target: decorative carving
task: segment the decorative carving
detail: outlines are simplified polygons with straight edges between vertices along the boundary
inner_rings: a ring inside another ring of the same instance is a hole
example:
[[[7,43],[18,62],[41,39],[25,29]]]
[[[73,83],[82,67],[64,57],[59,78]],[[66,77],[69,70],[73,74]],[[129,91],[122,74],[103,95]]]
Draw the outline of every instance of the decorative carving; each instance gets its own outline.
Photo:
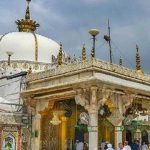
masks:
[[[20,124],[21,122],[21,117],[19,116],[11,115],[5,114],[1,114],[0,117],[0,123],[3,124]]]
[[[53,112],[52,111],[48,111],[50,112],[48,113],[44,116],[43,115],[41,122],[42,120],[41,133],[41,138],[42,146],[42,150],[58,150],[59,148],[59,126],[55,126],[48,122],[52,119],[53,115]]]
[[[76,103],[81,105],[81,106],[85,107],[86,110],[90,112],[98,111],[98,110],[101,105],[105,105],[104,104],[111,95],[112,94],[111,90],[107,89],[98,89],[98,88],[94,86],[89,89],[78,89],[76,90],[77,92],[75,96]]]
[[[136,96],[135,94],[124,94],[126,95],[122,95],[123,104],[125,107],[126,108],[131,105],[133,101]]]
[[[24,105],[27,106],[29,112],[32,112],[32,114],[35,114],[36,109],[36,105],[37,101],[31,97],[24,97]]]
[[[150,77],[149,75],[141,74],[137,74],[136,75],[135,70],[131,70],[122,66],[115,64],[111,64],[107,62],[101,61],[94,59],[90,60],[82,61],[74,63],[66,64],[68,65],[63,64],[59,69],[57,68],[48,70],[47,72],[42,72],[36,73],[26,79],[29,81],[37,80],[42,79],[46,77],[50,77],[56,75],[62,74],[64,73],[77,71],[83,69],[89,68],[91,67],[95,67],[102,71],[108,73],[106,74],[111,74],[115,76],[117,76],[121,78],[129,78],[133,80],[149,83],[150,83]]]

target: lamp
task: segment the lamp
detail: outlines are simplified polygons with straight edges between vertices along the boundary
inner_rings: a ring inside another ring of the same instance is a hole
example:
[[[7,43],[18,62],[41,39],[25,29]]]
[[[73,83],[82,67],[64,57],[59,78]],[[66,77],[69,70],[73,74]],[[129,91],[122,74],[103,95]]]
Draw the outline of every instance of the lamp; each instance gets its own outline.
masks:
[[[95,56],[95,46],[96,36],[98,35],[100,31],[97,29],[91,29],[90,28],[89,33],[92,37],[93,41],[93,47],[91,53],[92,58],[96,57]]]
[[[53,117],[51,121],[49,122],[54,125],[59,125],[61,122],[61,120],[59,120],[58,115],[59,115],[63,112],[61,111],[54,111],[53,113]]]
[[[10,66],[10,58],[14,53],[12,51],[8,51],[6,52],[8,56],[8,66]]]

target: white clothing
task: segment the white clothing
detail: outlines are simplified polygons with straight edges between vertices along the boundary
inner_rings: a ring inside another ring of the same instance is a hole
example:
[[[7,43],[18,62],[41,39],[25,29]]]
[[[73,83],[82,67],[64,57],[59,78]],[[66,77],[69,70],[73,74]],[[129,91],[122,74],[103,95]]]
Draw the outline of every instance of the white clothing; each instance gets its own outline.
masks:
[[[131,147],[128,145],[127,145],[123,147],[123,150],[131,150]]]
[[[101,145],[101,150],[104,150],[105,146],[105,142],[102,142]]]
[[[148,146],[145,144],[141,146],[141,150],[148,150]]]
[[[107,144],[107,148],[108,146],[107,150],[115,150],[112,148],[112,144]]]
[[[83,146],[84,146],[83,142],[79,142],[78,144],[77,142],[76,149],[77,150],[83,150]]]

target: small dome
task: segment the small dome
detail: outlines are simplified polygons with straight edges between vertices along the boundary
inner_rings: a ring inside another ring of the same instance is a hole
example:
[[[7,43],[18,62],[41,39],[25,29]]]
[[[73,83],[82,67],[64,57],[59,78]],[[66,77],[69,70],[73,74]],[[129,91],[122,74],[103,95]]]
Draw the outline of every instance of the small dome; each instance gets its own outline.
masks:
[[[21,60],[34,61],[37,59],[38,62],[50,63],[52,55],[53,55],[56,57],[57,57],[59,50],[59,44],[54,41],[53,40],[37,34],[35,34],[31,32],[14,32],[10,33],[0,36],[0,50],[1,54],[0,56],[0,60],[6,60],[8,56],[7,56],[6,52],[8,51],[12,51],[14,54],[11,56],[11,60]]]

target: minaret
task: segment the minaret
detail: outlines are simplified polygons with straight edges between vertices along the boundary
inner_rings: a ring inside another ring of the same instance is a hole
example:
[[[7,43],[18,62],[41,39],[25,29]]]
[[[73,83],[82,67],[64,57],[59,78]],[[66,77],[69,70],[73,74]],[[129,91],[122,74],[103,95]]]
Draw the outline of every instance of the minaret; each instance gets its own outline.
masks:
[[[143,74],[143,70],[141,68],[141,64],[139,52],[139,48],[137,44],[136,46],[136,73],[141,74]]]
[[[62,59],[63,55],[62,44],[60,42],[60,48],[59,53],[57,58],[58,62],[57,66],[58,64],[58,66],[62,65],[62,61],[63,63]]]
[[[86,50],[85,45],[84,43],[82,50],[82,61],[85,61],[86,59]]]
[[[33,34],[34,30],[35,32],[38,26],[39,28],[39,24],[35,21],[30,19],[30,12],[29,5],[31,1],[32,0],[26,0],[27,2],[27,6],[25,14],[25,18],[23,19],[17,20],[16,23],[18,27],[19,32],[32,32]]]

